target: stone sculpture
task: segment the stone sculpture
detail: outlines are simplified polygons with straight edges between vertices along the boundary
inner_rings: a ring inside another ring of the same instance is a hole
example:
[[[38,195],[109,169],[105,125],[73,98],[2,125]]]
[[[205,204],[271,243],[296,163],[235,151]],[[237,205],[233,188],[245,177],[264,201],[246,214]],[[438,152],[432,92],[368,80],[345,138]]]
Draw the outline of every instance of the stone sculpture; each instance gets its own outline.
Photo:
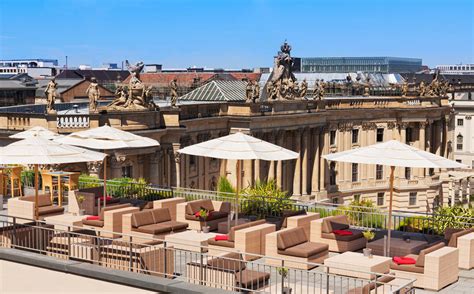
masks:
[[[98,101],[100,98],[100,93],[99,86],[95,77],[91,77],[91,82],[89,86],[86,90],[86,94],[88,95],[89,99],[89,111],[92,112],[97,112]]]
[[[314,90],[313,95],[314,100],[322,100],[325,94],[326,82],[325,84],[324,79],[319,80],[318,78],[315,82]]]
[[[171,100],[171,107],[175,108],[176,106],[177,108],[176,104],[178,99],[178,95],[177,91],[178,89],[177,80],[175,77],[169,84]]]
[[[371,84],[371,80],[370,76],[367,76],[366,81],[366,83],[364,85],[364,92],[363,96],[370,96],[370,90],[372,85]]]
[[[408,94],[409,88],[409,84],[407,80],[405,80],[402,85],[401,88],[402,93],[402,97],[406,97]]]
[[[253,81],[249,80],[247,81],[246,90],[246,102],[249,103],[254,103],[259,99],[260,95],[260,86],[257,81]],[[267,90],[268,92],[268,87]]]
[[[307,79],[304,79],[301,84],[300,88],[300,92],[299,97],[303,99],[305,99],[307,92],[308,88],[308,84],[306,80]]]
[[[419,96],[423,97],[426,96],[427,92],[427,90],[426,85],[424,81],[421,81],[419,85],[418,90]]]
[[[45,93],[47,101],[46,109],[47,113],[54,113],[55,111],[55,100],[57,97],[57,91],[56,93],[57,88],[57,84],[54,78],[53,80],[49,81],[45,90]]]
[[[260,86],[258,82],[256,81],[254,81],[253,84],[252,100],[254,104],[259,98],[260,94]]]

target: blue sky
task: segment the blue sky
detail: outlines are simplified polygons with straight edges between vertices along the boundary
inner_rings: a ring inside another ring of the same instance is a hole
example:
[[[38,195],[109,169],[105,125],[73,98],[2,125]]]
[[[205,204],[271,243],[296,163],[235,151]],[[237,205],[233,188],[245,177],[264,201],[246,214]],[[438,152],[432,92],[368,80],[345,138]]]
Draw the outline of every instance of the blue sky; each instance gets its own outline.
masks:
[[[293,47],[293,56],[394,56],[423,58],[423,63],[432,66],[443,63],[474,62],[474,0],[328,0],[324,1],[216,0],[101,0],[0,0],[0,58],[55,58],[64,63],[64,56],[69,55],[69,65],[89,64],[97,67],[104,62],[120,62],[125,59],[133,61],[142,60],[146,63],[160,63],[167,67],[205,66],[209,67],[246,68],[271,65],[273,56],[286,38]]]

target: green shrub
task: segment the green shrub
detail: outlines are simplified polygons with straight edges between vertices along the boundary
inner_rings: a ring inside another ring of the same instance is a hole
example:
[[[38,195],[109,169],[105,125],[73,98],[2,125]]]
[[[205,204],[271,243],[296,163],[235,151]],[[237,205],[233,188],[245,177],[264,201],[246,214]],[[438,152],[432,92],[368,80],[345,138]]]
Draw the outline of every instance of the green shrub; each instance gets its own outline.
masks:
[[[347,215],[352,225],[365,227],[376,228],[385,228],[385,215],[382,214],[378,208],[374,206],[373,202],[369,199],[363,199],[359,201],[354,200],[347,206],[343,206],[338,209],[342,212],[338,214],[343,214]]]
[[[277,187],[275,179],[267,182],[257,181],[254,186],[244,189],[241,194],[240,199],[240,210],[244,213],[250,215],[255,215],[260,218],[263,218],[267,216],[280,216],[283,210],[292,208],[292,202],[286,192]]]

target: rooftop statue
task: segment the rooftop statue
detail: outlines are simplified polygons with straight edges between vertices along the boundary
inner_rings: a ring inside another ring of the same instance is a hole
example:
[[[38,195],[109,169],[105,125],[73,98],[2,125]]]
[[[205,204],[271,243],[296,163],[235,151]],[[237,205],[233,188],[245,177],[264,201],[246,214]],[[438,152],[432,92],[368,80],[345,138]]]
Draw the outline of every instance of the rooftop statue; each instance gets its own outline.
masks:
[[[254,103],[259,99],[260,95],[260,86],[257,81],[253,81],[249,80],[247,81],[246,90],[246,102],[249,103]],[[268,92],[268,87],[267,90]]]
[[[89,99],[89,111],[92,112],[97,112],[98,101],[100,98],[100,92],[99,87],[97,81],[95,77],[91,77],[91,82],[89,86],[86,90],[86,94],[88,95]]]
[[[300,89],[300,93],[299,97],[302,99],[305,99],[307,92],[308,88],[308,84],[307,82],[305,78],[301,84]]]
[[[169,84],[171,100],[171,107],[177,107],[176,104],[178,99],[178,95],[177,91],[178,89],[177,80],[175,77]]]
[[[50,81],[49,81],[45,90],[46,100],[47,103],[46,108],[47,113],[55,113],[55,100],[57,97],[57,84],[54,78]]]

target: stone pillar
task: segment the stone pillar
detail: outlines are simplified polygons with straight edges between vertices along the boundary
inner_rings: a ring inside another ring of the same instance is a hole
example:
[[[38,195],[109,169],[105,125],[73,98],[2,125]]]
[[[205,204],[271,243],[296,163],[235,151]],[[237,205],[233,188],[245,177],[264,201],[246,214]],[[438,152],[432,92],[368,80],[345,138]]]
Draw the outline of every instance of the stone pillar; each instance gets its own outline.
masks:
[[[170,149],[165,149],[165,153],[166,171],[166,177],[167,183],[166,181],[167,186],[171,187],[172,185],[171,177],[172,169],[172,164],[171,153],[172,153]]]
[[[173,158],[172,162],[174,163],[175,177],[175,181],[176,187],[181,187],[181,155],[177,152],[181,147],[180,143],[173,143],[172,145],[173,155],[172,153]]]
[[[160,156],[161,156],[160,153],[162,151],[157,151],[154,153],[149,155],[150,161],[150,181],[152,184],[159,185],[159,180],[161,177],[159,172]]]
[[[260,160],[255,160],[253,161],[254,167],[254,183],[256,183],[256,182],[261,180],[260,177],[260,166],[261,168],[260,164],[261,164]]]
[[[308,195],[308,176],[309,168],[308,164],[309,160],[308,161],[309,151],[309,146],[308,142],[311,138],[311,134],[309,128],[305,128],[302,135],[302,149],[303,147],[302,154],[303,158],[302,159],[302,195]]]
[[[301,155],[302,157],[301,150],[301,131],[299,130],[295,130],[294,132],[293,130],[294,137],[294,141],[295,147],[294,151],[298,153],[299,153],[299,157],[296,160],[294,173],[293,184],[293,196],[301,196],[301,162],[302,164]]]
[[[319,135],[320,137],[320,132],[318,128],[314,128],[313,130],[312,128],[312,143],[311,145],[313,146],[312,151],[313,160],[311,186],[311,194],[314,195],[319,191],[319,180],[320,172],[319,174],[320,160],[320,142]]]
[[[418,148],[421,150],[426,150],[426,129],[427,125],[426,121],[424,121],[419,123],[419,135]],[[420,178],[424,177],[426,173],[425,169],[421,168],[417,168],[418,172],[417,174],[419,178]]]
[[[274,180],[276,180],[275,173],[275,161],[270,161],[269,164],[268,174],[267,181]],[[274,143],[274,139],[275,135],[274,136],[274,131],[270,132],[269,132],[267,136],[267,141],[271,143]]]
[[[321,192],[326,192],[326,185],[328,182],[327,178],[328,176],[328,172],[327,161],[321,156],[320,157],[320,183],[319,188]],[[320,141],[320,147],[319,147],[321,151],[320,154],[325,155],[329,153],[329,130],[325,129],[323,129],[319,137]]]
[[[276,162],[276,182],[278,187],[283,187],[283,165],[281,160],[277,161]],[[285,131],[279,130],[281,131],[278,131],[276,138],[277,143],[275,143],[279,146],[284,146],[285,141],[284,140],[285,135]]]

